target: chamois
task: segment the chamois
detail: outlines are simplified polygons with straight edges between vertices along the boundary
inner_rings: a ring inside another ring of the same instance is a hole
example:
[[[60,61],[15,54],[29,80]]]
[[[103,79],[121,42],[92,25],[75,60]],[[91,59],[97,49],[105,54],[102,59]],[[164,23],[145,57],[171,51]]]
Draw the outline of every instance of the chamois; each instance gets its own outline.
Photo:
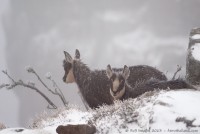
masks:
[[[110,94],[109,91],[110,86],[110,82],[106,74],[106,70],[96,70],[92,71],[89,67],[80,60],[80,52],[76,49],[75,53],[75,57],[73,60],[70,54],[64,51],[65,57],[64,62],[63,60],[63,65],[65,72],[63,79],[64,83],[71,83],[75,82],[77,85],[83,97],[91,108],[96,108],[101,105],[104,104],[111,104],[113,103],[113,99]],[[131,84],[129,85],[134,86],[137,81],[147,80],[151,78],[153,78],[161,80],[167,80],[166,76],[163,73],[156,69],[152,67],[148,66],[144,66],[140,65],[141,66],[134,66],[130,67],[130,75],[127,80]],[[116,71],[122,71],[123,68],[119,69],[113,69]]]
[[[110,93],[114,100],[124,100],[130,98],[135,98],[144,93],[149,91],[153,91],[155,89],[164,89],[162,90],[171,89],[182,89],[187,88],[194,89],[196,88],[189,84],[185,81],[181,79],[180,79],[165,81],[153,79],[150,79],[146,81],[139,83],[133,87],[130,86],[127,80],[129,78],[130,72],[129,68],[125,65],[123,71],[119,72],[117,72],[113,71],[110,65],[108,65],[106,70],[108,78],[110,79]]]

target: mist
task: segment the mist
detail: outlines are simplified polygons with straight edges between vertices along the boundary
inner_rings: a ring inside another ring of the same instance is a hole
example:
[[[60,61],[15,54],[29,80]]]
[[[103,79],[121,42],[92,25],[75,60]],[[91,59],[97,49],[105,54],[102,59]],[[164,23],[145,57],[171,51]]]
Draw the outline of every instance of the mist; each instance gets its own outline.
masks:
[[[79,49],[82,61],[92,69],[105,69],[109,63],[114,67],[119,67],[143,64],[155,67],[165,73],[171,79],[178,65],[182,66],[181,77],[185,77],[186,56],[186,52],[188,45],[189,33],[192,28],[199,26],[200,22],[199,16],[200,10],[200,1],[196,0],[180,0],[168,1],[152,0],[144,1],[128,0],[124,1],[120,0],[103,0],[99,1],[95,0],[87,0],[83,1],[79,0],[62,0],[58,1],[54,0],[17,0],[19,1],[11,0],[10,1],[2,0],[0,4],[0,70],[6,69],[15,79],[30,80],[37,82],[37,80],[33,75],[26,73],[25,66],[32,66],[47,84],[51,85],[51,83],[45,79],[45,74],[50,71],[53,77],[63,91],[66,98],[69,103],[84,107],[77,93],[78,89],[75,84],[65,84],[62,80],[64,73],[62,62],[64,58],[64,49],[74,57],[75,49]],[[27,126],[32,118],[43,111],[47,109],[47,104],[44,99],[35,92],[22,87],[18,87],[10,91],[3,89],[0,90],[0,121],[10,127],[17,126]],[[57,105],[62,106],[59,98],[50,94],[41,84],[37,86],[50,97]],[[0,84],[8,82],[7,77],[0,73]]]

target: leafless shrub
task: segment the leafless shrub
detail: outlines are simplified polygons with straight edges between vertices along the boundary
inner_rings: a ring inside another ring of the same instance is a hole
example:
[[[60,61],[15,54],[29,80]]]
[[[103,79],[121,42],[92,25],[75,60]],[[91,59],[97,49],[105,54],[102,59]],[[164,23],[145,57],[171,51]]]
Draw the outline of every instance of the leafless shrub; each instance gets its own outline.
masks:
[[[5,129],[7,127],[2,123],[0,123],[0,130]]]
[[[80,110],[78,106],[74,105],[68,105],[68,107],[60,107],[55,110],[53,110],[46,112],[48,111],[43,111],[43,112],[35,116],[34,119],[31,119],[29,125],[30,123],[29,128],[34,129],[42,128],[44,127],[43,124],[44,122],[48,122],[50,123],[54,121],[54,119],[60,118],[64,119],[62,118],[66,118],[67,115],[62,112],[66,111],[70,111],[70,109],[75,109]]]
[[[23,82],[25,81],[19,80],[17,81],[12,78],[8,73],[7,71],[2,71],[4,75],[5,74],[11,81],[11,83],[3,84],[0,85],[0,89],[4,88],[4,87],[8,89],[13,89],[17,86],[20,86],[28,88],[35,91],[39,94],[47,101],[49,105],[48,104],[47,108],[52,109],[56,109],[57,107],[51,100],[51,99],[44,94],[39,88],[37,88],[35,83],[31,81]],[[28,73],[31,73],[35,75],[40,83],[50,92],[54,95],[57,95],[61,100],[65,107],[66,106],[67,108],[68,104],[68,103],[65,98],[61,90],[58,86],[55,81],[52,77],[50,73],[48,73],[46,74],[46,78],[52,82],[53,86],[54,89],[49,88],[47,85],[48,84],[45,84],[41,78],[33,68],[29,66],[25,67],[25,68]]]

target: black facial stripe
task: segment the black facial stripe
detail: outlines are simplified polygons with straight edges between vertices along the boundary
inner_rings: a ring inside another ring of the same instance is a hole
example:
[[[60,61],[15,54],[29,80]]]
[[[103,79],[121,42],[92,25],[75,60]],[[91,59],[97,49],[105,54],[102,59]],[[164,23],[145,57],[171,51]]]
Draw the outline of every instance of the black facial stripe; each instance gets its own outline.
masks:
[[[114,93],[113,88],[113,81],[115,80],[116,76],[116,74],[113,74],[110,78],[110,86],[113,93]]]
[[[113,74],[110,79],[112,81],[114,81],[116,78],[117,77],[116,74]]]
[[[72,67],[72,64],[68,62],[67,63],[64,59],[63,63],[63,67],[64,67],[65,74],[63,78],[63,81],[65,81],[67,76],[69,72]]]
[[[63,76],[63,80],[65,83],[66,79],[66,75]]]
[[[112,92],[115,94],[118,92],[119,92],[124,88],[125,84],[125,80],[123,76],[121,75],[116,75],[115,73],[111,76],[110,80],[110,84]],[[116,78],[120,79],[119,80],[119,86],[116,91],[113,91],[113,83]]]
[[[113,82],[114,81],[110,80],[110,85],[112,92],[113,90]]]
[[[122,82],[121,80],[118,88],[117,91],[120,91],[124,88],[125,84],[124,80],[122,80]]]
[[[119,86],[117,90],[118,91],[120,92],[124,87],[125,85],[125,81],[124,77],[120,74],[121,75],[118,75],[119,82]]]

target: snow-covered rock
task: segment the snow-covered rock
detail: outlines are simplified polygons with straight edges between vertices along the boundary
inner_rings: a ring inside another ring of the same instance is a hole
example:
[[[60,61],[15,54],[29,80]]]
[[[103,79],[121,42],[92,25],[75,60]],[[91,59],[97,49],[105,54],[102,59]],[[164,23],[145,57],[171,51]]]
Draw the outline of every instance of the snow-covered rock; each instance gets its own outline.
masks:
[[[188,134],[189,132],[193,134],[200,134],[200,106],[199,108],[200,100],[200,91],[189,90],[183,89],[185,90],[171,91],[157,91],[148,92],[139,97],[134,99],[130,99],[123,101],[117,101],[112,105],[109,106],[105,105],[97,109],[88,111],[89,112],[82,111],[75,108],[64,109],[52,116],[47,118],[41,119],[35,122],[37,127],[32,130],[30,129],[25,129],[19,134],[30,134],[34,133],[39,134],[39,133],[44,134],[56,134],[56,129],[59,125],[76,124],[94,124],[97,130],[96,134],[129,134],[133,133],[137,134],[144,133],[164,133],[183,134]],[[5,129],[0,132],[0,134],[18,134],[13,127],[12,129]]]
[[[186,71],[186,77],[189,82],[195,85],[199,85],[200,83],[200,28],[195,28],[191,30],[190,35],[189,46],[187,52]]]

